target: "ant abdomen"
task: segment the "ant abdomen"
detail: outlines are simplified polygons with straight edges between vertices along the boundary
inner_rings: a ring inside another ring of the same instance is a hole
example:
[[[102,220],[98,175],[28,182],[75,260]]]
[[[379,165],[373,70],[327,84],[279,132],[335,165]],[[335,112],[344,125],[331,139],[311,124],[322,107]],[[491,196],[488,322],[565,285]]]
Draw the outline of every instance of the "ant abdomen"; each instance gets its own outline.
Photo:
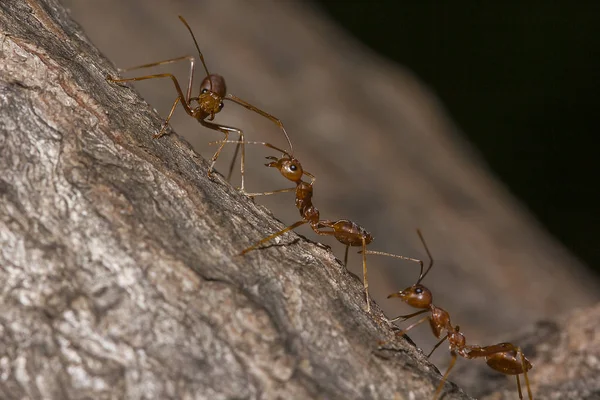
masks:
[[[530,361],[520,352],[514,349],[504,352],[500,352],[489,355],[486,358],[486,363],[493,369],[504,374],[511,375],[519,375],[525,373],[523,365],[528,372],[533,367]],[[508,346],[513,347],[510,343],[502,343]],[[521,356],[523,360],[520,359]]]
[[[346,220],[339,220],[334,222],[330,221],[319,221],[319,227],[324,228],[322,227],[332,228],[334,231],[334,237],[340,242],[349,246],[362,246],[364,240],[364,244],[367,245],[372,242],[373,238],[371,234],[362,227],[352,221]]]

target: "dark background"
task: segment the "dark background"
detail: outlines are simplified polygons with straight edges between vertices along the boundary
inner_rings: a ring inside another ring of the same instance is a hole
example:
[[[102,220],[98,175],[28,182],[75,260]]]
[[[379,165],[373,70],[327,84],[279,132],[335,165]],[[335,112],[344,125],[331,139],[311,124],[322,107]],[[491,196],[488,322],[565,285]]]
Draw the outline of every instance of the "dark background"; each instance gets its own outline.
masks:
[[[488,2],[460,7],[429,2],[377,2],[318,0],[317,4],[343,27],[365,44],[389,59],[409,68],[436,93],[465,135],[479,150],[490,167],[529,208],[548,229],[586,263],[600,272],[599,219],[598,150],[595,139],[598,128],[597,98],[600,85],[600,3],[593,1],[569,2]]]

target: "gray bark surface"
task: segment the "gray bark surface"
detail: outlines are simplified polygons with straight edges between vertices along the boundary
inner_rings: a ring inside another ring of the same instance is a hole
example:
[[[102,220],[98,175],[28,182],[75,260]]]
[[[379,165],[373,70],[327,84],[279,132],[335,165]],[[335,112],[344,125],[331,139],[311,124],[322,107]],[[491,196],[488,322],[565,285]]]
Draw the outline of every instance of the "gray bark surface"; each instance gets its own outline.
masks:
[[[0,398],[104,399],[181,398],[216,399],[413,399],[430,398],[439,380],[438,372],[410,342],[394,340],[395,351],[376,350],[378,341],[393,339],[393,332],[376,304],[371,315],[365,314],[361,282],[346,271],[330,250],[301,237],[289,234],[266,249],[238,258],[235,253],[283,226],[263,207],[242,196],[219,176],[213,182],[206,177],[207,162],[176,134],[152,140],[163,120],[133,90],[105,82],[105,75],[117,73],[55,0],[0,1],[0,370]],[[355,55],[355,63],[326,89],[317,87],[319,72],[297,82],[316,62],[335,72],[352,49],[309,9],[286,3],[207,2],[201,13],[188,4],[187,12],[205,19],[188,18],[190,24],[224,46],[209,48],[213,65],[223,65],[238,94],[284,119],[306,168],[317,175],[317,204],[328,219],[347,217],[364,223],[377,236],[375,249],[411,255],[422,253],[412,227],[421,227],[443,268],[436,267],[428,279],[438,299],[476,343],[487,332],[509,332],[527,322],[597,300],[597,282],[570,256],[532,222],[461,144],[443,115],[413,78]],[[182,52],[132,60],[132,65],[191,53],[192,46],[177,18],[166,18],[164,2],[131,2],[119,8],[106,1],[94,16],[112,41],[122,37],[117,26],[126,25],[155,45],[163,40]],[[226,53],[243,59],[244,49],[255,52],[250,58],[288,84],[263,91],[254,88],[260,78],[245,78],[222,59]],[[279,44],[261,45],[248,34],[269,26],[298,33],[279,36],[301,55],[282,51]],[[393,265],[388,271],[406,270],[403,281],[380,281],[377,299],[414,281],[415,269]],[[318,93],[339,93],[334,109],[311,109],[304,99]],[[356,87],[360,76],[371,76],[377,95]],[[231,106],[233,125],[246,127],[247,114]],[[445,388],[445,399],[469,398],[450,382]],[[248,172],[264,179],[267,190],[277,184],[262,167]],[[181,32],[181,40],[163,36],[159,22]],[[314,22],[314,31],[326,38],[317,44],[314,33],[298,23],[304,17]],[[158,38],[135,26],[153,18]],[[111,26],[101,13],[124,17],[123,25]],[[276,200],[286,209],[297,219],[292,198]],[[375,275],[386,267],[373,257],[368,264]],[[513,381],[495,373],[498,380],[515,394]],[[169,106],[175,95],[171,87],[163,87]],[[262,129],[261,122],[248,122],[249,132]],[[250,41],[256,48],[228,39],[233,36]],[[243,31],[247,17],[254,17],[251,31]],[[559,284],[569,296],[552,296]],[[470,390],[481,383],[476,379],[466,382]],[[189,131],[204,130],[194,120]],[[260,165],[262,158],[249,158],[248,163]],[[424,348],[427,338],[413,337]],[[214,140],[198,134],[199,141]]]

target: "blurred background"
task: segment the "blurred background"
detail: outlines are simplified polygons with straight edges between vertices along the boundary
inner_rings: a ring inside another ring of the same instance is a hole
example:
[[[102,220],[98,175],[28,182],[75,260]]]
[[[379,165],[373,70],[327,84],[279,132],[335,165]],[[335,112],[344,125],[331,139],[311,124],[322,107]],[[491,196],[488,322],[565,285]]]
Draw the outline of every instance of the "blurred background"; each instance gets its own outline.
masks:
[[[305,169],[317,176],[314,201],[324,219],[350,219],[366,227],[376,238],[369,248],[427,259],[414,229],[421,228],[437,263],[424,283],[433,290],[436,303],[449,310],[472,344],[511,339],[521,327],[599,300],[598,260],[598,164],[591,136],[597,129],[596,95],[600,80],[598,7],[595,2],[565,3],[484,4],[458,8],[425,2],[259,1],[110,0],[100,1],[62,0],[93,42],[117,67],[127,67],[195,53],[192,40],[176,15],[183,15],[194,30],[210,71],[226,77],[228,91],[281,118],[290,134],[295,153]],[[415,282],[418,272],[415,265],[372,255],[368,260],[372,296],[390,317],[410,311],[385,296]],[[229,102],[214,121],[244,129],[248,140],[265,140],[284,147],[284,138],[273,123]],[[277,171],[262,166],[271,151],[255,146],[247,150],[247,191],[259,191],[290,187]],[[200,125],[178,108],[171,125],[208,160],[214,151],[207,143],[221,137]],[[169,80],[153,80],[136,83],[135,88],[165,118],[177,94]],[[299,220],[292,193],[256,199],[287,225]],[[302,227],[297,233],[330,245],[338,258],[343,258],[343,246]],[[434,341],[426,325],[410,335],[417,344],[428,350]],[[183,83],[189,66],[184,63],[148,70],[148,74],[165,71],[175,72]],[[351,251],[348,269],[361,275],[360,256]],[[216,168],[225,175],[231,158],[231,149],[220,158]],[[204,72],[197,67],[195,94]],[[447,354],[438,350],[438,357],[447,362]],[[239,187],[239,173],[231,182]],[[136,70],[125,76],[143,75]]]
[[[358,40],[393,61],[408,68],[436,94],[463,134],[480,153],[491,170],[549,231],[592,268],[600,273],[600,246],[598,240],[600,229],[600,165],[596,158],[595,134],[600,133],[597,95],[600,90],[600,2],[528,2],[510,3],[494,2],[459,7],[431,2],[382,2],[319,0],[320,8]]]

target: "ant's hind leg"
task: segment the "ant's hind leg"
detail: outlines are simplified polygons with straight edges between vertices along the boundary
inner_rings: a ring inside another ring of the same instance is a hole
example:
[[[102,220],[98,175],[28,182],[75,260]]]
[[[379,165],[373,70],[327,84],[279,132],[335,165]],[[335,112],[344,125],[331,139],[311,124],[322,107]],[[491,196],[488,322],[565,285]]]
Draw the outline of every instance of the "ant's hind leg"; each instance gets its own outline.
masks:
[[[519,346],[517,349],[517,354],[521,359],[521,366],[522,364],[524,378],[528,394],[529,400],[533,400],[533,396],[531,391],[529,379],[528,377],[527,366],[525,362],[525,356]],[[519,395],[521,395],[521,387],[518,375],[516,375],[517,379],[517,382],[519,390]]]
[[[351,246],[347,245],[346,245],[344,261],[344,266],[347,270],[347,264],[349,248]]]
[[[438,386],[434,395],[434,400],[436,400],[442,389],[446,381],[451,370],[454,366],[456,362],[457,356],[457,355],[453,350],[452,353],[452,358],[450,363]]]
[[[520,400],[523,400],[521,385],[518,373],[516,376],[516,378],[518,391],[518,395]]]

